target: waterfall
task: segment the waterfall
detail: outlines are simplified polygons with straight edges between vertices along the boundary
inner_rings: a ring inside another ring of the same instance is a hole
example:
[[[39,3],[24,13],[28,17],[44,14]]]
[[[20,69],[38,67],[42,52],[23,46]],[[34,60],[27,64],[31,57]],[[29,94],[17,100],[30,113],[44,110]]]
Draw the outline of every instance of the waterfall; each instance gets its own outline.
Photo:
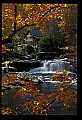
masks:
[[[47,61],[43,63],[44,72],[45,71],[50,71],[63,70],[67,70],[68,71],[70,67],[69,68],[70,62],[64,61],[63,60],[65,59],[55,59],[52,61]]]
[[[58,63],[52,63],[51,62],[49,71],[55,71],[60,69],[58,68],[60,68]]]
[[[50,71],[50,65],[52,62],[53,61],[49,60],[43,64],[44,71]]]
[[[71,63],[66,61],[68,59],[66,58],[64,59],[59,59],[49,60],[45,60],[41,62],[41,65],[43,66],[36,68],[30,69],[29,73],[30,72],[50,72],[58,70],[63,70],[70,71],[70,70],[72,67],[73,66],[69,64]]]

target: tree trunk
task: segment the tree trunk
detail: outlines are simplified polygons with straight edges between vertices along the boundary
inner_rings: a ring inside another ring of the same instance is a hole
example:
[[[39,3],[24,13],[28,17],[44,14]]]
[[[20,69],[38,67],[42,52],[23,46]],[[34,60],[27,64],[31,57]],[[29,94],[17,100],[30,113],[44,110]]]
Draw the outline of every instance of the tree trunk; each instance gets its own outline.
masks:
[[[14,28],[14,34],[16,31],[16,23],[17,11],[17,6],[15,4],[15,9],[14,14],[15,12],[15,17]]]

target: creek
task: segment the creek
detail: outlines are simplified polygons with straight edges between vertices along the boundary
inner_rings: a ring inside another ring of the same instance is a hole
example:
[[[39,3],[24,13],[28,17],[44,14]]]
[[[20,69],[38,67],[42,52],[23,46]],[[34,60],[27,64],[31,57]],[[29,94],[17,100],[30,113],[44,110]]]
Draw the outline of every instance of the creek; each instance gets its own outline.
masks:
[[[72,69],[72,65],[69,64],[71,63],[67,61],[67,58],[59,59],[55,58],[57,59],[49,60],[41,60],[41,67],[33,68],[31,68],[28,72],[29,74],[37,76],[43,80],[44,81],[46,82],[40,84],[39,86],[38,84],[38,88],[42,91],[40,92],[47,94],[51,92],[53,90],[57,88],[57,84],[55,83],[51,83],[50,80],[50,75],[51,75],[57,71],[55,70],[67,70],[65,71],[70,72],[73,74],[71,75],[75,75],[77,74],[73,72]],[[2,98],[2,106],[3,108],[10,107],[15,110],[17,111],[21,111],[21,107],[20,109],[21,103],[22,105],[25,101],[25,99],[21,99],[20,97],[15,98],[17,99],[12,99],[13,96],[17,90],[16,89],[12,89],[8,91],[6,91],[4,92],[4,96]],[[77,113],[77,106],[73,105],[73,103],[71,109],[67,111],[65,110],[62,111],[63,107],[61,103],[58,103],[54,102],[52,106],[52,109],[48,111],[50,112],[46,113],[49,115],[76,115]],[[72,89],[76,89],[77,91],[77,84],[75,84],[72,88]],[[28,112],[24,113],[21,114],[23,115],[28,115]],[[53,109],[56,108],[55,110]]]

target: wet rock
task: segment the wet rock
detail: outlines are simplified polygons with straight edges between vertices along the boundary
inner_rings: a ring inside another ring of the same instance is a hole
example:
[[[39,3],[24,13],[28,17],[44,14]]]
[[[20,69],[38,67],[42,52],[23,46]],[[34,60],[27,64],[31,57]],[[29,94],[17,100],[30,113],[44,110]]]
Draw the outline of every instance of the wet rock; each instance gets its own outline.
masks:
[[[60,56],[60,53],[58,52],[41,52],[37,54],[37,58],[42,60],[46,60],[53,59]]]
[[[24,71],[25,72],[19,72],[17,75],[17,77],[23,79],[21,78],[26,79],[28,78],[28,73]]]
[[[20,71],[21,72],[25,71],[29,71],[31,67],[32,68],[36,68],[41,66],[40,63],[40,61],[38,60],[30,60],[24,61],[25,60],[21,61],[9,63],[9,66],[12,66],[16,68],[18,73]]]

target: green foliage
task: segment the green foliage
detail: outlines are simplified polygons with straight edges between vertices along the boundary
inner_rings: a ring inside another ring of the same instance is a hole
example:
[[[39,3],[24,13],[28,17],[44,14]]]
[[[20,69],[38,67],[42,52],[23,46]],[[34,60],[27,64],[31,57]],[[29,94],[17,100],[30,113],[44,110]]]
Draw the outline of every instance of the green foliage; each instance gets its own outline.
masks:
[[[17,45],[21,44],[21,36],[20,36],[17,34],[15,34],[13,38],[13,41],[14,45],[15,45],[19,44]]]
[[[73,6],[75,7],[71,7],[68,9],[64,10],[64,13],[65,25],[63,30],[61,30],[62,34],[64,34],[65,40],[67,40],[67,44],[70,45],[76,45],[77,41],[77,6]]]
[[[62,37],[60,32],[59,31],[58,23],[61,21],[57,18],[56,19],[52,19],[52,22],[50,26],[51,30],[51,35],[54,43],[54,47],[59,46],[61,43],[61,37]]]
[[[14,58],[12,61],[12,62],[16,62],[22,60],[18,58]]]
[[[13,51],[14,53],[18,53],[22,55],[28,55],[26,47],[23,42],[24,41],[24,37],[27,30],[27,28],[22,29],[19,33],[19,31],[14,35],[13,40]],[[22,49],[20,49],[20,52],[17,48],[17,45],[21,45]]]
[[[42,49],[42,51],[48,51],[46,52],[52,51],[50,52],[54,51],[54,48],[52,38],[48,36],[44,36],[40,41],[40,49]]]
[[[62,44],[63,38],[60,32],[60,27],[59,29],[58,24],[60,20],[58,19],[52,19],[52,22],[49,24],[47,23],[45,28],[43,32],[43,37],[40,42],[40,46],[41,50],[43,48],[44,51],[51,51],[51,52],[55,50],[55,48],[56,48]]]

